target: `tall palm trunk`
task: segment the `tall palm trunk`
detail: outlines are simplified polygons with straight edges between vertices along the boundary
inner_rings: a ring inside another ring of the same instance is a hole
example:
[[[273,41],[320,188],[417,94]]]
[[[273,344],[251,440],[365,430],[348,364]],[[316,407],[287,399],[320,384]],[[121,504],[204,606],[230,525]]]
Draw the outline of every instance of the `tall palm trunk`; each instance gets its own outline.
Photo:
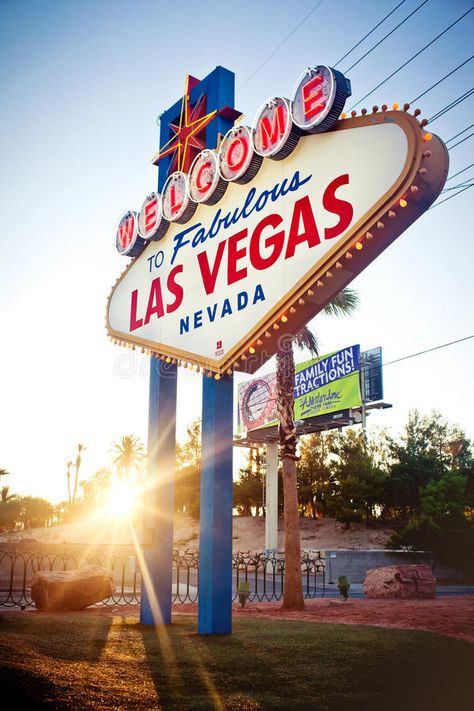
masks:
[[[305,609],[301,572],[301,548],[300,544],[296,465],[296,440],[294,418],[294,361],[291,337],[287,337],[281,341],[277,355],[277,378],[280,451],[282,463],[282,472],[284,499],[285,542],[285,568],[283,609]]]
[[[77,444],[78,453],[76,458],[75,469],[75,476],[73,492],[72,503],[75,503],[77,494],[77,489],[79,478],[79,472],[82,460],[81,457],[81,453],[85,447],[81,444]]]

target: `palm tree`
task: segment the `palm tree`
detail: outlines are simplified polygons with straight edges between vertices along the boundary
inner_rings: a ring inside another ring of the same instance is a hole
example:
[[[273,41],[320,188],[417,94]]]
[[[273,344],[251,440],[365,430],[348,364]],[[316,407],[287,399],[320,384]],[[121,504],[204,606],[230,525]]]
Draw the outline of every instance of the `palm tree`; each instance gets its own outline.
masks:
[[[2,486],[0,490],[0,499],[2,503],[6,503],[11,497],[9,494],[10,487],[8,486]]]
[[[82,460],[81,454],[86,448],[84,444],[79,443],[77,446],[78,453],[77,454],[75,466],[75,476],[73,493],[72,502],[74,504],[76,500],[78,482],[79,480],[79,472]]]
[[[301,554],[296,469],[297,456],[296,451],[297,441],[294,417],[294,381],[295,369],[293,349],[294,344],[301,348],[306,346],[314,355],[318,353],[317,337],[305,326],[299,333],[283,336],[280,340],[276,356],[277,372],[277,401],[279,421],[279,434],[284,500],[285,552],[285,571],[283,609],[304,609],[304,601],[301,574]],[[331,315],[349,315],[356,309],[358,302],[357,293],[350,289],[344,289],[324,309],[324,313]]]
[[[114,443],[112,451],[113,458],[112,460],[117,469],[117,475],[119,479],[123,478],[128,481],[130,480],[130,475],[133,470],[139,473],[143,471],[144,461],[146,458],[146,451],[140,438],[132,435],[121,436],[119,442]]]
[[[7,470],[2,468],[1,470],[0,468],[0,477],[5,476],[11,474]]]
[[[67,479],[68,497],[68,501],[70,505],[71,503],[71,493],[70,478],[71,476],[70,469],[73,465],[73,461],[68,461],[67,464]]]

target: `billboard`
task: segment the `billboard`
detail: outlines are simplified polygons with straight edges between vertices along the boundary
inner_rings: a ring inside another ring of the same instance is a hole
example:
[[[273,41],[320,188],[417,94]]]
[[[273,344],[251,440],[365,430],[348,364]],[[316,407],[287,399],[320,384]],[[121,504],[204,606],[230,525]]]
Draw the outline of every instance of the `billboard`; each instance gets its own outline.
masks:
[[[294,412],[296,421],[327,415],[332,413],[357,407],[362,404],[359,379],[360,359],[360,345],[354,345],[315,359],[306,361],[295,366],[294,396],[295,400]],[[237,433],[273,426],[277,424],[276,372],[239,385],[238,401]]]

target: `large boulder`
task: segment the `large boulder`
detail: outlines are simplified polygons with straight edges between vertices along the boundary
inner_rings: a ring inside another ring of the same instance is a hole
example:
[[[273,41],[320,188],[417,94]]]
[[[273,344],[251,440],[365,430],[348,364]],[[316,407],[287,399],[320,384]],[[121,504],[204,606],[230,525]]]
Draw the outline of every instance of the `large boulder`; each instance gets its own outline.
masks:
[[[434,598],[436,591],[436,580],[433,575],[431,569],[428,565],[400,565],[372,569],[368,570],[363,585],[363,589],[368,598]]]
[[[103,568],[95,566],[89,566],[75,571],[40,571],[35,574],[32,580],[31,589],[32,598],[38,610],[43,611],[68,611],[79,610],[111,596],[114,592],[112,573]]]

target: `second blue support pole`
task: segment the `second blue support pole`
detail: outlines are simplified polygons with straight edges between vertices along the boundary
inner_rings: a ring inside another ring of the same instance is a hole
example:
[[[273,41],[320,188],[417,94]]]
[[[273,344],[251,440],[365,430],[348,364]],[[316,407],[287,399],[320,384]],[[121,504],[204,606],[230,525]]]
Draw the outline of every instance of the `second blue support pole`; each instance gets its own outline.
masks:
[[[201,497],[200,502],[200,537],[198,603],[198,634],[229,634],[232,630],[232,498],[233,488],[232,465],[233,427],[233,379],[226,377],[218,381],[213,378],[204,377],[203,384]]]

